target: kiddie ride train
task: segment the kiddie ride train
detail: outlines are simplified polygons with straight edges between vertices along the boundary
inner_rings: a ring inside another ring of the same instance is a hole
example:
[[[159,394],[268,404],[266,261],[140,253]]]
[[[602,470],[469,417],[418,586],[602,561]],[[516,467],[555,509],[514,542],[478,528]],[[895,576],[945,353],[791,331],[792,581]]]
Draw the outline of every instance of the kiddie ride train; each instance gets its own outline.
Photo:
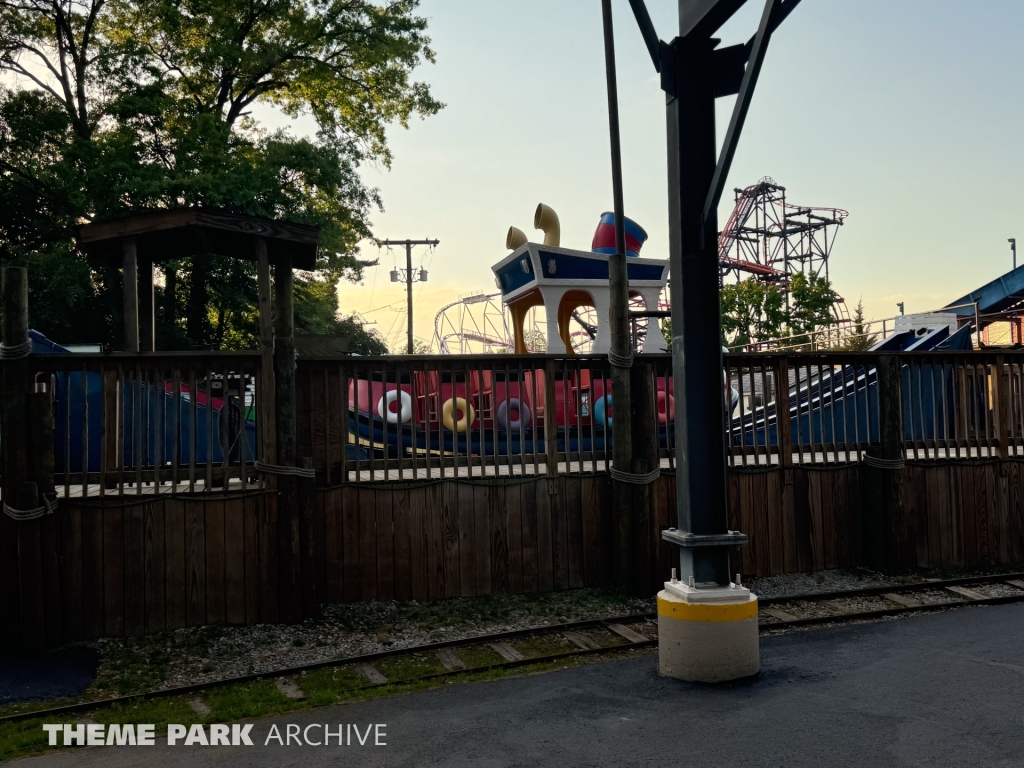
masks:
[[[555,437],[558,452],[603,451],[610,446],[612,403],[610,374],[581,367],[562,367],[556,371],[554,432],[544,418],[545,367],[510,359],[508,366],[486,364],[490,370],[440,371],[413,372],[402,382],[357,380],[350,392],[350,429],[374,446],[386,446],[390,455],[409,450],[495,455],[544,453],[546,438]],[[544,233],[542,243],[530,242],[524,232],[511,226],[505,243],[512,252],[492,267],[504,304],[511,313],[515,354],[528,354],[523,325],[528,311],[538,305],[547,308],[547,349],[553,352],[563,347],[567,356],[575,354],[570,341],[570,318],[581,307],[592,307],[599,318],[591,354],[606,355],[610,344],[609,330],[602,321],[610,309],[609,257],[615,253],[614,213],[602,214],[589,252],[560,247],[559,218],[551,208],[541,203],[535,211],[534,227]],[[668,276],[668,261],[640,258],[639,252],[648,235],[637,223],[625,218],[627,262],[631,299],[639,299],[647,310],[655,310]],[[671,379],[658,379],[659,440],[666,449],[673,435],[669,426],[674,417]],[[663,352],[665,347],[660,333],[647,333],[639,352]]]

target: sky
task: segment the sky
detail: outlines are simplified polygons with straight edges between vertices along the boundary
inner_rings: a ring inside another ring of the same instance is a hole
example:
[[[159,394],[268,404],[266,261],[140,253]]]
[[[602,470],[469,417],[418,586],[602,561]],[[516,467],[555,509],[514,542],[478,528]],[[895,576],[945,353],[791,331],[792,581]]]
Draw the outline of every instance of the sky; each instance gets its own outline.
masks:
[[[773,36],[718,216],[724,223],[732,207],[732,190],[769,175],[786,188],[790,202],[847,209],[850,215],[838,236],[829,266],[834,287],[851,307],[862,299],[868,318],[892,317],[900,300],[908,313],[938,308],[1011,268],[1008,237],[1024,238],[1024,153],[1020,144],[1024,127],[1024,2],[1005,0],[968,3],[946,0],[804,0]],[[414,336],[429,343],[437,310],[460,295],[495,288],[490,266],[505,255],[504,236],[510,224],[532,234],[532,213],[539,201],[552,206],[561,217],[563,246],[588,250],[600,213],[612,207],[600,0],[423,0],[421,7],[438,61],[415,72],[447,106],[438,115],[388,131],[394,159],[391,169],[363,167],[364,182],[379,189],[386,207],[371,218],[377,238],[438,238],[438,248],[414,250],[414,266],[429,267],[429,281],[415,287]],[[642,255],[667,259],[667,186],[664,96],[626,0],[613,0],[622,139],[625,211],[651,234]],[[360,284],[339,285],[341,311],[360,313],[397,347],[405,337],[405,285],[390,283],[389,274],[405,253],[384,251]],[[724,45],[745,41],[754,33],[763,4],[752,0],[719,33]],[[673,0],[646,0],[660,38],[670,41],[679,25]],[[718,141],[726,129],[734,98],[718,100]],[[365,242],[362,258],[377,257],[377,247]],[[291,129],[301,133],[310,127],[300,119]]]

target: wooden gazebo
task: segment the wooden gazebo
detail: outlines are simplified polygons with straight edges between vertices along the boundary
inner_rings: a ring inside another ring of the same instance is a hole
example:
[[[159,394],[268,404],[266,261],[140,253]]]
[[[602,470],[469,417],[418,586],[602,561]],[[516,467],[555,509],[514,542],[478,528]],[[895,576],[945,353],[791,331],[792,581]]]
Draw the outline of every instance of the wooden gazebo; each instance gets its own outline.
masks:
[[[109,266],[123,271],[125,352],[154,351],[154,297],[153,264],[163,261],[207,254],[257,261],[258,269],[261,347],[273,347],[270,305],[270,265],[275,267],[276,293],[274,297],[282,327],[277,327],[277,336],[292,337],[292,269],[311,270],[315,268],[319,238],[319,227],[201,208],[185,208],[141,213],[120,219],[84,224],[78,227],[78,246],[96,266]]]

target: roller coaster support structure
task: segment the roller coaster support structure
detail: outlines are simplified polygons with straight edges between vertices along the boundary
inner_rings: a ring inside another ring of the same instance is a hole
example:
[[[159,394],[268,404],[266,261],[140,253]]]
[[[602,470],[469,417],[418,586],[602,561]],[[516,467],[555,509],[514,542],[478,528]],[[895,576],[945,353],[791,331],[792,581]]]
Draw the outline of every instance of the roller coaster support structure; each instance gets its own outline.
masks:
[[[679,579],[674,578],[659,595],[660,668],[663,674],[683,679],[713,682],[749,676],[759,671],[756,597],[731,579],[729,548],[746,543],[746,535],[728,529],[724,431],[725,409],[720,335],[717,209],[772,32],[800,0],[766,0],[757,32],[748,43],[719,49],[713,35],[746,0],[680,0],[680,34],[669,44],[658,39],[643,0],[629,0],[666,94],[667,120],[674,395],[676,404],[675,435],[677,450],[677,528],[664,531],[662,537],[680,547]],[[715,98],[738,94],[720,157],[716,155]]]

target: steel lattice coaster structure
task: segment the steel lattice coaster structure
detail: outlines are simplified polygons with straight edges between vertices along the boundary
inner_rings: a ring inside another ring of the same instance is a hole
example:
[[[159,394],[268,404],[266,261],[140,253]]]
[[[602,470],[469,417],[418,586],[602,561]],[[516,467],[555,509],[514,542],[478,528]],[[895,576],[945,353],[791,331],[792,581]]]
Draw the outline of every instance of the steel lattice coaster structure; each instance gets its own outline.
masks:
[[[718,254],[720,285],[753,277],[760,282],[775,284],[785,292],[788,307],[790,278],[799,272],[829,280],[829,258],[838,233],[849,213],[840,208],[799,206],[786,201],[786,188],[766,176],[754,184],[742,189],[735,189],[735,206],[719,237]],[[845,301],[841,297],[833,304],[833,313],[839,323],[849,322],[850,318]]]

